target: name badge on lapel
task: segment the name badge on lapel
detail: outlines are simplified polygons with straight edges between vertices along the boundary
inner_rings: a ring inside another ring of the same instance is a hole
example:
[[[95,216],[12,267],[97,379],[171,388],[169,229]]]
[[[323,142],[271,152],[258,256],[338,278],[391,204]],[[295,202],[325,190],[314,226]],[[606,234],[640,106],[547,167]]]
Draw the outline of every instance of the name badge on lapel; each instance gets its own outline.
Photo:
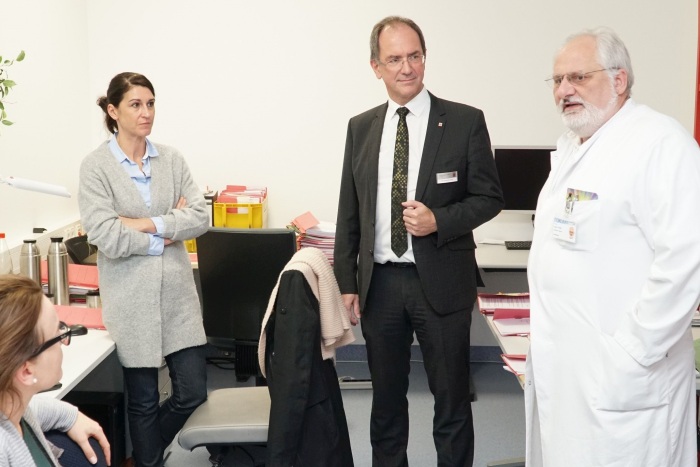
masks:
[[[458,175],[457,171],[453,171],[451,172],[437,173],[436,176],[436,180],[437,184],[452,183],[457,182],[458,180]]]

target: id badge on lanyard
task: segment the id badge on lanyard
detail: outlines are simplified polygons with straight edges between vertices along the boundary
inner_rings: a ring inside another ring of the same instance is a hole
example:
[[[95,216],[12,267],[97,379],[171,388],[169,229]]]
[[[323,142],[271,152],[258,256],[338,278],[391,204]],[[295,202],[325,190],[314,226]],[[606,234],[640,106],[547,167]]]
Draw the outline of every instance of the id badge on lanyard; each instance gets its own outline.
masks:
[[[577,203],[599,199],[596,193],[571,188],[567,188],[567,191],[563,216],[554,216],[553,229],[553,238],[571,243],[576,243],[576,235],[577,225],[572,216]]]

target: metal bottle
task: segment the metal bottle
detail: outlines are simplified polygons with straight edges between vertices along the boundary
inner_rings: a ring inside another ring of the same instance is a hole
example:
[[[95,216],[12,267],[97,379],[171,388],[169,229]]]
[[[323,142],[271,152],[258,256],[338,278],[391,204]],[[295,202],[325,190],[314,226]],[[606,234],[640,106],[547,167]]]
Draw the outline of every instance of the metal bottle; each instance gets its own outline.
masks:
[[[25,240],[21,248],[19,260],[20,264],[20,274],[32,279],[40,285],[41,285],[41,271],[40,267],[41,255],[36,240],[32,239]]]
[[[54,303],[58,305],[69,305],[68,261],[68,257],[67,250],[62,237],[51,237],[47,258],[48,270],[48,285],[49,293],[54,295]]]

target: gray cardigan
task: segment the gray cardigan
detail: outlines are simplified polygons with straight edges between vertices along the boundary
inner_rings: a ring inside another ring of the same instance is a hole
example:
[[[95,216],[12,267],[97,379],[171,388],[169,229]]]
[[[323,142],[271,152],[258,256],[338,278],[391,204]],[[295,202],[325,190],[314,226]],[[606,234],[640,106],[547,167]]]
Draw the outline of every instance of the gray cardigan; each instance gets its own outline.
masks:
[[[45,450],[52,458],[54,465],[60,465],[56,456],[63,452],[49,443],[42,433],[54,429],[66,432],[74,425],[78,415],[78,409],[70,404],[49,397],[37,396],[32,398],[23,418],[32,429]],[[35,466],[34,461],[21,435],[13,424],[0,413],[0,467]]]
[[[83,160],[80,171],[79,205],[82,222],[90,242],[98,247],[99,282],[105,326],[116,343],[119,359],[124,367],[159,367],[163,357],[179,350],[206,343],[199,302],[188,255],[182,241],[197,237],[207,230],[209,217],[202,193],[197,187],[181,154],[172,147],[156,144],[159,155],[151,158],[151,208],[146,206],[134,183],[112,154],[105,142]],[[140,218],[162,216],[165,226],[163,236],[176,242],[165,247],[162,256],[148,255],[149,235],[125,227],[118,217]],[[181,195],[187,199],[187,207],[178,210],[173,209]]]

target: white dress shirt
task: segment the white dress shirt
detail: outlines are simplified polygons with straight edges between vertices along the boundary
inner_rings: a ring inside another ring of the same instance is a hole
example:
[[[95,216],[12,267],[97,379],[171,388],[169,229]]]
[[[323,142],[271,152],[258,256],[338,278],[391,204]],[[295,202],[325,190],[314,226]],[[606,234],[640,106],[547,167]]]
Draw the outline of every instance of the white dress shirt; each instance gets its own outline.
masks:
[[[425,86],[420,93],[404,106],[400,106],[389,98],[381,141],[378,165],[377,203],[375,221],[375,235],[374,258],[376,263],[395,262],[415,262],[412,246],[412,236],[407,233],[408,249],[399,259],[391,249],[391,190],[393,175],[393,166],[397,127],[399,120],[399,116],[396,111],[399,107],[406,107],[409,111],[406,117],[409,141],[409,152],[408,175],[406,200],[414,200],[417,182],[430,111],[430,97]]]

